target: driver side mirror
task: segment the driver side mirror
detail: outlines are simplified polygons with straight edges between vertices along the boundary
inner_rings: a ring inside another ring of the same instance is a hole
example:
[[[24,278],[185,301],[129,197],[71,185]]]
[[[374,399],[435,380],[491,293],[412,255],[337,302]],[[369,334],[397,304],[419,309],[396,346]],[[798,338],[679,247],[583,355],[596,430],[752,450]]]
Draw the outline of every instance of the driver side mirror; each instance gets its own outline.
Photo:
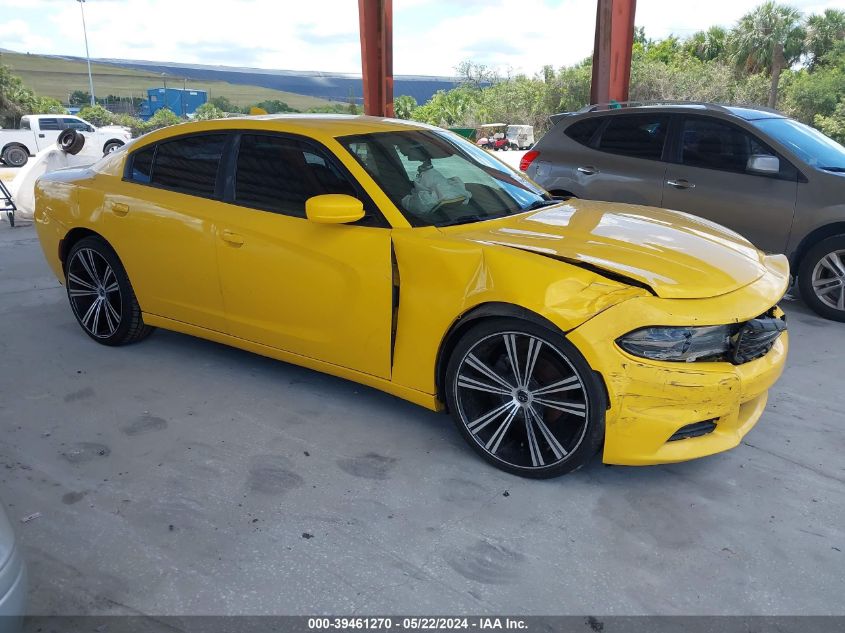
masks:
[[[766,174],[771,174],[778,173],[780,170],[779,160],[776,156],[755,154],[755,155],[750,156],[747,162],[746,171],[755,173]]]
[[[308,198],[305,205],[306,217],[312,222],[324,224],[344,224],[356,222],[364,217],[363,203],[358,199],[346,194],[324,194]]]

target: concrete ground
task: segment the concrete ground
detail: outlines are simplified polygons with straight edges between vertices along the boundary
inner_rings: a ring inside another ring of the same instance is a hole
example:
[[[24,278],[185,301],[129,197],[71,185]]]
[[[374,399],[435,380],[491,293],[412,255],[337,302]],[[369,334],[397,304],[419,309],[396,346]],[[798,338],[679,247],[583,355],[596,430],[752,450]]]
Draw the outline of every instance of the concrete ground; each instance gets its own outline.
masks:
[[[186,336],[159,331],[142,344],[108,349],[89,340],[74,322],[64,294],[46,266],[33,229],[0,226],[0,493],[17,527],[31,573],[32,614],[337,614],[460,613],[569,614],[845,614],[845,391],[842,379],[845,325],[822,321],[796,302],[785,302],[794,341],[787,371],[774,390],[764,418],[736,450],[683,465],[638,468],[606,467],[596,461],[574,474],[552,481],[530,481],[507,475],[485,464],[464,444],[449,419],[365,387]],[[23,524],[18,520],[37,511],[41,516]]]

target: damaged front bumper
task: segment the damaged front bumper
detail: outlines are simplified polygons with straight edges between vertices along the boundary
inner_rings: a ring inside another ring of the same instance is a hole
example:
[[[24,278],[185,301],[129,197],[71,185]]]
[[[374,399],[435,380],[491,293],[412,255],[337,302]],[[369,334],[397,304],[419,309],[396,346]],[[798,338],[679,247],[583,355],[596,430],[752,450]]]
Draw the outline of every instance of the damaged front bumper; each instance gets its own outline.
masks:
[[[782,374],[788,350],[788,334],[784,331],[764,356],[742,364],[726,362],[675,362],[650,360],[634,356],[622,350],[615,342],[619,336],[641,327],[658,326],[704,326],[746,322],[770,310],[785,292],[789,280],[782,257],[769,258],[770,273],[745,288],[714,298],[685,300],[644,297],[635,298],[610,308],[568,334],[568,338],[578,347],[592,367],[601,374],[609,394],[603,462],[624,465],[643,465],[684,461],[734,448],[757,422],[765,407],[769,389]],[[774,315],[783,316],[777,308]]]

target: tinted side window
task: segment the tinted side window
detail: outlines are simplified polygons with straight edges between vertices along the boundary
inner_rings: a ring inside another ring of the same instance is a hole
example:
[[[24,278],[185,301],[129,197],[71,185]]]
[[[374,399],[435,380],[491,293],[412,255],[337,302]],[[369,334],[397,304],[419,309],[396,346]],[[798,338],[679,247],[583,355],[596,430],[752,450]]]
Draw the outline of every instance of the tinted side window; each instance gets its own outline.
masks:
[[[60,128],[57,118],[44,118],[39,120],[39,126],[40,130],[44,131],[48,131],[59,130]]]
[[[355,188],[317,148],[297,140],[277,136],[244,134],[241,138],[237,161],[234,199],[237,204],[268,210],[296,217],[305,217],[305,201],[309,198],[320,194],[336,193],[356,196]]]
[[[657,160],[661,158],[668,125],[668,116],[657,114],[653,115],[637,115],[615,116],[611,117],[601,136],[598,148],[604,151],[640,158]]]
[[[80,120],[76,119],[68,118],[64,118],[60,120],[60,127],[63,129],[71,129],[87,131],[88,130],[88,126]]]
[[[696,117],[684,120],[681,141],[682,161],[685,165],[745,173],[748,159],[752,154],[775,155],[772,151],[765,147],[752,135],[733,125],[721,121]]]
[[[588,145],[604,119],[597,117],[592,117],[575,123],[566,128],[565,134],[577,142],[583,145]]]
[[[226,134],[208,134],[210,135],[192,136],[160,143],[156,152],[151,182],[156,185],[197,196],[212,197],[215,193],[217,173],[226,139]]]
[[[155,153],[155,146],[151,146],[134,153],[131,160],[131,168],[128,177],[132,181],[140,183],[149,183],[151,179],[153,160]]]

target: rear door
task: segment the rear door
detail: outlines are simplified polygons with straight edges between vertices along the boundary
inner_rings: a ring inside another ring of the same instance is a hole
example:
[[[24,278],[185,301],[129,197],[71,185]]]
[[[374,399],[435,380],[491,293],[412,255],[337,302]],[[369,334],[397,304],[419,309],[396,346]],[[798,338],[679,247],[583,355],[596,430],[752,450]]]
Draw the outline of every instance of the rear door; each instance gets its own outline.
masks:
[[[107,238],[114,245],[128,273],[143,311],[215,331],[225,332],[226,324],[220,287],[215,246],[216,228],[229,206],[221,202],[222,182],[219,176],[221,161],[229,137],[229,133],[201,133],[164,141],[133,152],[127,160],[127,170],[122,181],[109,186],[103,204],[102,221]]]
[[[673,162],[668,165],[663,192],[662,206],[694,214],[723,225],[741,234],[765,252],[784,252],[792,224],[796,200],[798,171],[790,162],[778,154],[752,133],[728,121],[699,115],[687,115],[679,120]],[[755,174],[747,170],[748,159],[753,155],[774,155],[780,160],[780,171],[775,174]]]
[[[576,161],[572,177],[576,184],[576,189],[590,199],[660,206],[666,164],[662,161],[670,115],[663,113],[609,115],[591,149],[585,149]]]

